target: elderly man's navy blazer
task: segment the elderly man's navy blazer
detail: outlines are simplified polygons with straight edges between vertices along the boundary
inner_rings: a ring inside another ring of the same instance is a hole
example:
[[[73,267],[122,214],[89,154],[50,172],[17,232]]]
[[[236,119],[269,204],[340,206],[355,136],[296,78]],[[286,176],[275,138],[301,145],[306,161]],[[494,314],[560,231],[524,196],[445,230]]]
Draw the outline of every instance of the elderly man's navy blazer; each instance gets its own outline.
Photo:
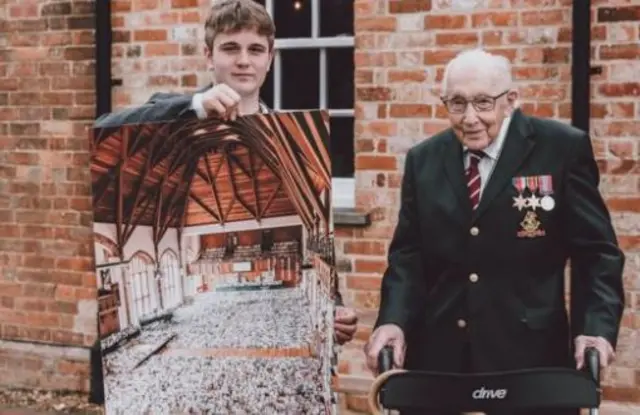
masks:
[[[472,211],[464,178],[463,149],[450,128],[412,147],[406,157],[398,224],[389,249],[388,266],[383,278],[380,309],[376,326],[393,322],[401,327],[407,338],[407,368],[453,372],[461,370],[465,347],[470,351],[473,371],[492,371],[534,367],[574,365],[571,350],[572,338],[579,334],[604,337],[615,347],[624,304],[622,275],[624,256],[618,246],[607,208],[598,189],[599,175],[588,134],[556,121],[529,117],[515,110],[502,152],[483,193],[478,210]],[[555,207],[518,209],[513,203],[519,192],[515,185],[522,184],[526,177],[535,178],[543,188],[555,202]],[[567,260],[571,260],[575,293],[569,308],[572,323],[570,328],[565,303],[565,268]]]

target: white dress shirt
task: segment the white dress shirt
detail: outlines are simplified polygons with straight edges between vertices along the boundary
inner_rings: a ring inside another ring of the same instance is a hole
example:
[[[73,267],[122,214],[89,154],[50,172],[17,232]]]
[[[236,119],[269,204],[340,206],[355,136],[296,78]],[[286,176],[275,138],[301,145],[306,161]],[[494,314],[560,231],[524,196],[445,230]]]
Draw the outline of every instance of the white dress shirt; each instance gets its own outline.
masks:
[[[191,107],[191,108],[196,114],[199,119],[206,119],[208,114],[203,105],[203,93],[195,93],[192,98]]]
[[[509,126],[512,117],[508,117],[504,119],[498,135],[494,141],[484,150],[485,156],[479,161],[478,168],[480,174],[481,180],[480,198],[491,175],[502,150]],[[468,167],[470,160],[466,145],[463,149],[464,151],[464,164],[465,172]]]

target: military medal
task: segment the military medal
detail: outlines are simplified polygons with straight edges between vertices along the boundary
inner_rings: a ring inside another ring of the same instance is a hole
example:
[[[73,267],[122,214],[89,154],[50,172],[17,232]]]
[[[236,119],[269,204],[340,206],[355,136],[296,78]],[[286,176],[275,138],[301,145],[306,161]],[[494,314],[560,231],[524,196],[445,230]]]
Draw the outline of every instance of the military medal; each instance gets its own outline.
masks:
[[[545,211],[549,211],[553,210],[555,206],[555,202],[551,194],[553,193],[552,176],[550,175],[539,176],[538,182],[539,181],[540,194],[543,195],[541,202],[541,206]]]
[[[527,199],[523,197],[523,193],[526,185],[525,178],[523,177],[513,177],[512,180],[513,185],[516,189],[519,195],[513,198],[514,202],[513,207],[515,207],[520,211],[527,206]]]
[[[540,199],[536,195],[538,188],[538,176],[532,176],[530,177],[526,177],[526,184],[532,195],[527,199],[528,208],[529,206],[534,212],[540,205]]]

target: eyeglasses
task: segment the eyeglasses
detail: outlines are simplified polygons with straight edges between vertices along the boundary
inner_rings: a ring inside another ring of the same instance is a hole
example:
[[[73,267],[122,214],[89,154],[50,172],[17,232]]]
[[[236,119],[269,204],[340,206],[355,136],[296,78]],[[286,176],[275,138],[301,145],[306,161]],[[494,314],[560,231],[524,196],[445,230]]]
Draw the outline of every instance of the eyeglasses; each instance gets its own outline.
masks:
[[[461,114],[465,112],[469,103],[473,106],[476,111],[481,112],[492,111],[495,107],[496,100],[508,93],[509,89],[495,96],[487,96],[483,95],[477,96],[470,100],[460,97],[454,97],[449,99],[441,98],[442,102],[450,113]]]

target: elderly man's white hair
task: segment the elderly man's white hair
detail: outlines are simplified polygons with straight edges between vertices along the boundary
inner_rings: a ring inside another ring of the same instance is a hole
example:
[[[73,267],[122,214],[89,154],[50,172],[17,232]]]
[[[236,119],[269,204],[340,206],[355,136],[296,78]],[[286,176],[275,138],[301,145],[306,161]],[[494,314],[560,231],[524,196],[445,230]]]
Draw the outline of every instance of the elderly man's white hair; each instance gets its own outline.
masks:
[[[471,74],[485,76],[499,80],[499,83],[504,86],[504,89],[510,89],[513,82],[511,68],[511,64],[507,58],[501,55],[495,55],[487,52],[482,49],[478,48],[461,52],[448,63],[445,69],[442,85],[442,95],[448,94],[448,85],[451,73],[461,70],[470,71]]]

